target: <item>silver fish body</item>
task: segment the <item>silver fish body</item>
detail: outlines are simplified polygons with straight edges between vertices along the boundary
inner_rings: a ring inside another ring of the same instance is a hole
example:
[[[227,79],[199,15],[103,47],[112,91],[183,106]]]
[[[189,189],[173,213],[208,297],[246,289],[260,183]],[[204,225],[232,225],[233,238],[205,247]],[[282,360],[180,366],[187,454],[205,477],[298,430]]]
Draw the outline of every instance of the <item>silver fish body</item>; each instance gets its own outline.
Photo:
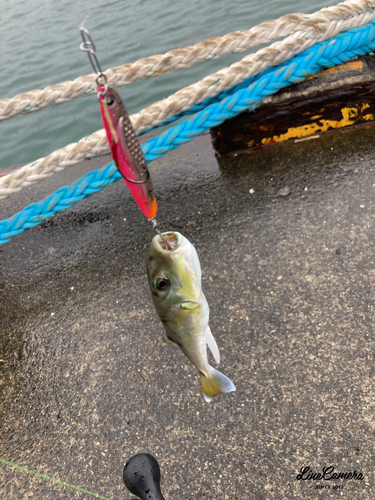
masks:
[[[201,383],[205,399],[209,402],[213,396],[222,393],[232,392],[236,389],[231,380],[208,364],[207,355],[207,344],[217,364],[221,361],[218,348],[209,326],[209,307],[201,287],[201,270],[198,255],[193,245],[183,236],[177,232],[166,232],[163,236],[168,245],[158,235],[153,238],[147,262],[147,270],[149,286],[156,309],[165,329],[165,336],[164,343],[170,344],[176,343],[189,360],[196,366],[200,373]]]

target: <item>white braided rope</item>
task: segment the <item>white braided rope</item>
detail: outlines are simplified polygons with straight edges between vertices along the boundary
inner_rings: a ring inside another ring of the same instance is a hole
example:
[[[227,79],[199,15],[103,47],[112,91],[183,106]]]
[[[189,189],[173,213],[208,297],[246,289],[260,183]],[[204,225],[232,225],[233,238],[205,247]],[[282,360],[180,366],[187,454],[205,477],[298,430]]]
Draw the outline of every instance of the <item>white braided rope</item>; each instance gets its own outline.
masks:
[[[132,115],[130,118],[137,133],[160,123],[199,102],[241,82],[250,76],[255,75],[272,65],[280,64],[294,55],[323,40],[330,38],[343,31],[366,24],[375,18],[375,0],[363,0],[355,2],[345,2],[334,7],[324,9],[319,13],[330,17],[330,23],[325,22],[325,29],[321,31],[319,37],[314,31],[314,37],[310,38],[310,33],[300,31],[279,42],[275,42],[269,47],[247,56],[242,60],[216,73],[205,78],[201,81],[177,92],[171,96],[144,109],[140,114]],[[0,179],[0,200],[25,187],[34,184],[53,174],[79,162],[86,158],[109,152],[109,148],[103,128],[76,143],[72,143],[54,152],[50,155],[27,165],[5,176]]]
[[[220,57],[227,54],[245,51],[252,47],[271,42],[278,38],[292,35],[300,32],[307,33],[310,39],[318,38],[332,24],[365,12],[369,12],[375,5],[374,0],[349,0],[342,4],[324,9],[308,16],[301,14],[293,14],[284,16],[276,20],[267,21],[248,30],[238,31],[226,35],[222,37],[214,37],[191,46],[172,50],[165,54],[161,54],[141,59],[132,64],[127,64],[109,69],[105,73],[108,79],[108,84],[114,88],[130,84],[140,79],[146,79],[157,76],[168,71],[174,71],[192,66],[196,63]],[[57,105],[74,100],[78,97],[90,95],[94,92],[95,74],[89,74],[73,80],[51,85],[42,90],[33,90],[13,97],[0,100],[0,122],[12,118],[19,114],[25,114],[38,111],[50,105]]]
[[[140,133],[151,126],[155,126],[164,122],[169,118],[186,110],[210,97],[214,97],[222,91],[229,89],[250,77],[260,73],[269,67],[281,64],[295,55],[302,52],[317,43],[333,37],[340,32],[367,24],[375,18],[375,11],[360,14],[352,18],[333,22],[329,25],[329,29],[318,37],[311,38],[304,32],[298,32],[280,42],[276,42],[269,46],[245,57],[232,65],[204,78],[198,83],[188,86],[172,95],[147,107],[134,117],[134,125]]]

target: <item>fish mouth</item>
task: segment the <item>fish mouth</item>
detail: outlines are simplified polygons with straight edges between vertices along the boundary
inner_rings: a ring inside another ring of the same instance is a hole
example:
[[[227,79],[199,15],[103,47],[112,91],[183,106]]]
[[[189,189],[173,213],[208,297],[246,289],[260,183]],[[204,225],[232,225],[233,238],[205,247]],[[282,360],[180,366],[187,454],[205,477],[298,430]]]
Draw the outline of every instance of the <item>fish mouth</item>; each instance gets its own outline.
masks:
[[[159,236],[157,237],[157,241],[156,241],[160,248],[165,251],[172,252],[176,250],[180,245],[181,241],[181,236],[179,233],[175,232],[165,232],[167,233],[162,233],[162,235],[165,240],[165,241]]]

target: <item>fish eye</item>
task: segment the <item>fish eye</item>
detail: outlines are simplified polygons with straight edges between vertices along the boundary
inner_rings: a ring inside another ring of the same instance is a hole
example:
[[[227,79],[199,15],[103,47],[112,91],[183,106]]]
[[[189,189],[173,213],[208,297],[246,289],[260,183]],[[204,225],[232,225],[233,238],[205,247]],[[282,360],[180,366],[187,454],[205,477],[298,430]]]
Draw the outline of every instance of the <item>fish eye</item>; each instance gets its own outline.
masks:
[[[168,278],[165,277],[156,279],[154,284],[155,288],[160,291],[164,291],[168,289],[170,285],[170,282]]]
[[[115,101],[113,97],[114,96],[109,95],[105,97],[107,98],[106,99],[107,105],[111,106],[113,105]]]

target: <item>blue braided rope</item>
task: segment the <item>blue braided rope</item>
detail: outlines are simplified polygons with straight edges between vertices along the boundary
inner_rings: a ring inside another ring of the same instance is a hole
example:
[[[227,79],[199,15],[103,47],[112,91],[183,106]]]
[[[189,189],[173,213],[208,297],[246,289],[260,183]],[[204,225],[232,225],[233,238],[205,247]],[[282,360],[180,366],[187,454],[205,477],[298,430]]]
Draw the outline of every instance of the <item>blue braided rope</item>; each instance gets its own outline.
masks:
[[[160,127],[165,126],[182,118],[188,115],[194,114],[206,108],[212,104],[219,102],[237,92],[237,91],[248,87],[261,76],[263,77],[273,71],[276,68],[271,66],[265,70],[261,74],[250,77],[242,82],[229,89],[223,91],[215,96],[207,98],[203,101],[194,105],[193,107],[178,114],[168,119],[162,123],[151,127],[143,131],[138,135],[143,135]],[[303,58],[307,51],[295,56],[296,59],[301,57]],[[317,46],[316,46],[308,50],[315,50]],[[340,37],[347,35],[341,33]],[[351,30],[346,33],[350,33],[355,30]],[[323,67],[328,67],[333,65],[328,65]],[[323,44],[328,42],[322,42]]]
[[[303,81],[306,77],[316,73],[322,69],[344,63],[358,56],[364,55],[375,50],[375,21],[364,27],[351,30],[332,39],[321,43],[292,58],[278,67],[271,67],[255,77],[250,78],[247,83],[252,82],[245,88],[245,82],[220,95],[228,95],[219,102],[215,102],[218,97],[209,99],[196,106],[202,106],[205,102],[206,108],[198,112],[194,117],[176,125],[159,136],[153,138],[142,145],[147,161],[151,161],[162,156],[167,152],[176,148],[180,145],[191,140],[200,134],[247,109],[251,110],[258,106],[260,101],[264,98],[291,84]],[[121,178],[120,174],[112,162],[108,165],[90,173],[68,186],[61,188],[40,202],[30,205],[20,212],[6,220],[0,222],[0,244],[7,242],[25,230],[39,224],[56,213],[60,212]]]
[[[120,179],[121,175],[112,162],[111,164],[91,172],[87,174],[70,185],[61,188],[51,195],[38,202],[28,206],[20,212],[14,215],[8,219],[0,222],[0,244],[5,243],[24,231],[41,223],[45,220],[53,215],[62,211],[94,193],[104,189],[107,185]]]
[[[142,146],[148,161],[156,159],[202,133],[245,110],[253,110],[262,99],[293,83],[301,82],[307,77],[318,72],[322,69],[344,63],[359,55],[363,55],[375,49],[375,22],[365,27],[349,31],[330,40],[319,44],[294,57],[276,68],[270,68],[260,75],[249,87],[239,90],[232,95],[227,97],[220,102],[211,105],[190,119],[178,124],[171,129],[158,136],[151,139]]]

